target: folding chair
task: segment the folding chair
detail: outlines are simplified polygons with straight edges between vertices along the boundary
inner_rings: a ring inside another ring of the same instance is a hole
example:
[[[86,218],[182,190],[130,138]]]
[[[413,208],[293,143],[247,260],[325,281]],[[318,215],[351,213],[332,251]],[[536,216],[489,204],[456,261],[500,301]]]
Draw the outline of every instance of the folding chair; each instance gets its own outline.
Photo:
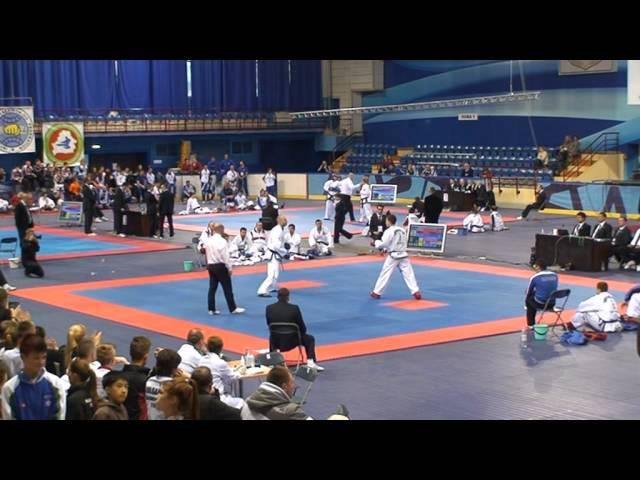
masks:
[[[297,340],[298,357],[296,365],[296,371],[303,362],[304,358],[302,347],[302,336],[298,325],[294,323],[275,322],[270,324],[269,323],[270,341],[270,350],[274,350],[271,339],[273,335],[290,336],[296,335]],[[280,351],[289,351],[297,347],[294,347],[289,349]]]
[[[561,316],[564,311],[570,295],[571,291],[570,289],[563,289],[554,291],[553,291],[547,300],[543,309],[542,309],[539,317],[537,323],[542,323],[542,320],[546,312],[551,312],[551,314],[555,315],[555,320],[551,327],[551,332],[555,334],[555,328],[560,325],[566,330],[565,322],[562,320]],[[556,304],[556,300],[563,300],[561,305]]]
[[[196,265],[201,268],[205,268],[205,261],[203,255],[199,250],[198,247],[199,242],[199,238],[200,237],[196,236],[192,238],[192,246],[196,261]]]
[[[12,253],[12,258],[16,256],[18,241],[17,237],[9,237],[0,239],[0,253]]]
[[[285,366],[285,361],[284,357],[280,352],[276,352],[272,351],[264,354],[260,354],[255,357],[255,365],[268,366]]]
[[[300,405],[304,405],[306,402],[311,389],[315,381],[319,374],[318,370],[308,366],[304,365],[297,369],[294,373],[296,380],[301,379],[307,382],[307,386],[303,396],[301,397],[294,397],[291,401]]]

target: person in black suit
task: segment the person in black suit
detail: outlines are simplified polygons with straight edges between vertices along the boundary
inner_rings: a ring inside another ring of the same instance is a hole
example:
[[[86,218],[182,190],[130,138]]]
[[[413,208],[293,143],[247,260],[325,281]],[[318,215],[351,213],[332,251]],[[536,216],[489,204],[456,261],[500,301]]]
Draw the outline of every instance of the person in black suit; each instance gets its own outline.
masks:
[[[612,235],[612,227],[607,222],[607,216],[605,212],[600,212],[599,217],[599,223],[595,227],[591,235],[593,239],[611,239]]]
[[[82,199],[84,219],[84,233],[91,236],[95,236],[96,234],[92,232],[92,227],[96,205],[96,193],[95,188],[93,185],[93,180],[91,176],[88,175],[82,187]]]
[[[608,264],[610,256],[614,256],[620,267],[622,269],[624,265],[622,258],[628,245],[631,243],[632,237],[629,229],[627,225],[627,218],[625,215],[621,215],[618,219],[618,226],[614,231],[612,237],[611,250],[610,248],[609,257],[605,263],[605,270],[608,270]]]
[[[158,238],[157,234],[158,228],[158,199],[152,191],[153,186],[154,185],[150,184],[148,189],[145,193],[145,202],[147,206],[147,214],[150,218],[150,225],[149,236],[154,238]]]
[[[164,222],[166,217],[169,228],[169,233],[170,237],[174,237],[174,230],[172,216],[174,212],[174,203],[175,197],[169,189],[168,185],[164,184],[161,188],[161,192],[159,202],[160,226],[160,237],[164,239]]]
[[[128,187],[124,186],[117,186],[115,189],[112,206],[114,218],[114,228],[115,234],[122,237],[126,236],[123,231],[122,224],[123,214],[123,210],[127,210],[128,208],[126,201],[124,189]]]
[[[21,260],[25,271],[25,275],[31,277],[40,278],[44,276],[44,272],[36,258],[36,254],[39,250],[39,243],[33,229],[29,228],[26,232],[23,244],[21,250]]]
[[[422,218],[425,214],[425,203],[419,198],[421,197],[415,197],[414,201],[411,206],[410,209],[411,210],[419,217],[417,218]]]
[[[27,229],[33,228],[34,224],[32,215],[29,209],[32,201],[32,195],[29,193],[20,192],[18,195],[18,202],[15,207],[14,218],[15,218],[16,228],[18,232],[18,238],[21,246],[23,244]]]
[[[341,234],[350,240],[352,238],[352,234],[344,229],[344,225],[349,208],[353,208],[350,204],[350,196],[342,194],[337,194],[336,196],[339,200],[335,207],[334,234],[334,244],[340,244],[339,239]]]
[[[302,343],[305,349],[307,358],[307,365],[320,371],[325,369],[316,364],[315,343],[315,338],[307,333],[306,327],[299,307],[289,303],[290,293],[287,288],[279,288],[277,296],[279,301],[266,307],[266,315],[267,325],[274,323],[293,323],[298,325],[300,331]],[[270,351],[278,350],[285,351],[291,350],[300,344],[296,335],[275,335],[270,335]]]
[[[266,206],[262,210],[262,215],[260,220],[263,224],[264,230],[268,231],[272,230],[275,226],[277,222],[278,212],[274,205],[271,201],[268,201]]]
[[[542,210],[546,201],[546,195],[544,191],[544,187],[542,185],[538,185],[537,189],[535,202],[527,205],[521,214],[521,216],[517,217],[517,220],[521,220],[526,219],[528,215],[531,210]]]
[[[376,212],[374,212],[370,220],[369,225],[369,236],[374,240],[380,240],[382,236],[387,227],[385,222],[386,216],[384,213],[384,206],[379,203],[376,207]]]
[[[439,217],[443,209],[443,202],[437,191],[433,186],[430,189],[431,194],[425,197],[424,203],[424,207],[425,223],[433,223],[437,224],[439,220]]]
[[[586,223],[586,215],[584,212],[579,212],[576,216],[578,223],[574,227],[570,235],[578,236],[589,237],[591,233],[591,226]]]

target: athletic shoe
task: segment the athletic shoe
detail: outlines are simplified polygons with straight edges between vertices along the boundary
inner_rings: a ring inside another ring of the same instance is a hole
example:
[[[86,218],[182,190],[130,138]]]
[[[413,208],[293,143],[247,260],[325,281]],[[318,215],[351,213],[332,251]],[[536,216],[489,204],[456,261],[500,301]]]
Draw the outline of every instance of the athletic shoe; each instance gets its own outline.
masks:
[[[105,221],[109,221],[109,220],[106,216],[104,216],[102,217],[101,218],[103,222]]]
[[[101,218],[98,218],[94,219],[94,222],[97,223],[102,223],[103,220],[99,219]]]
[[[518,220],[523,220],[523,217],[521,216],[519,216],[515,219]]]
[[[241,314],[245,312],[247,310],[244,308],[238,307],[232,312],[230,313],[235,314]]]
[[[316,364],[314,360],[309,359],[308,361],[307,359],[307,366],[316,370],[319,372],[326,370],[322,367]]]
[[[92,233],[87,234],[87,236],[97,236],[97,234],[92,232]]]
[[[122,233],[117,235],[122,238],[126,238],[126,235]]]
[[[3,288],[7,291],[13,291],[17,289],[17,287],[11,286],[11,285],[7,283],[3,285]]]
[[[271,298],[271,295],[267,294],[258,294],[259,297]]]
[[[220,315],[221,313],[221,311],[217,310],[214,311],[210,310],[208,311],[209,315]]]
[[[415,292],[413,295],[416,300],[421,300],[422,298],[421,294],[418,290],[418,292]]]
[[[156,235],[153,235],[152,238],[156,239],[160,238]]]
[[[375,299],[380,299],[381,297],[380,295],[372,291],[371,293],[370,291],[370,296]]]

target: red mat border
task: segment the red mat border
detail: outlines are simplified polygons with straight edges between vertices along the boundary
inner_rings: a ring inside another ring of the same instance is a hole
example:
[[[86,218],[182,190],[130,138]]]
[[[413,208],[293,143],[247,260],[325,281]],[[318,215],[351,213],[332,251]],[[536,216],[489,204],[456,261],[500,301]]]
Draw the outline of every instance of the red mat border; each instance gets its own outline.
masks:
[[[12,293],[12,295],[125,325],[183,339],[185,332],[192,328],[201,328],[206,336],[216,335],[224,337],[227,351],[242,353],[246,348],[261,349],[268,347],[267,339],[178,318],[153,313],[108,302],[87,298],[73,293],[85,290],[207,278],[206,271],[99,281],[22,289]],[[318,358],[324,361],[418,347],[519,331],[525,326],[524,311],[522,316],[459,326],[318,346],[317,350]],[[532,275],[531,271],[512,268],[460,262],[450,260],[413,258],[412,262],[417,265],[432,266],[460,271],[478,272],[527,280]],[[361,256],[359,257],[335,258],[288,264],[286,270],[302,270],[382,261],[381,256]],[[593,287],[595,283],[606,279],[560,274],[560,281],[563,286]],[[234,268],[234,276],[265,273],[265,265]],[[626,291],[635,284],[631,282],[608,280],[610,290]],[[574,311],[566,311],[566,319],[573,315]],[[368,295],[368,289],[364,288],[363,295]]]
[[[169,243],[165,241],[156,241],[136,239],[130,237],[124,238],[113,235],[98,234],[95,236],[88,236],[82,232],[61,228],[41,226],[36,226],[35,231],[39,234],[49,234],[73,238],[79,238],[89,241],[96,241],[98,249],[100,241],[127,245],[132,248],[113,250],[94,250],[72,253],[67,253],[43,255],[38,255],[38,260],[42,261],[68,259],[99,256],[164,251],[177,250],[181,250],[186,248],[184,244]],[[10,227],[0,227],[0,233],[7,231],[11,231],[13,236],[17,236],[15,229]],[[0,264],[8,264],[8,259],[0,259]]]

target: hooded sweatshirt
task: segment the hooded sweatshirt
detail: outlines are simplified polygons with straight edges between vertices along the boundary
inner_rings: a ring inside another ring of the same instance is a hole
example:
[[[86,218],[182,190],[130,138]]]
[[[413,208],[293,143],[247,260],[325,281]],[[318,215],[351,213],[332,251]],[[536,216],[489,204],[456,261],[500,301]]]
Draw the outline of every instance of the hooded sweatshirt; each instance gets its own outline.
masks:
[[[284,390],[274,384],[265,381],[246,401],[241,412],[241,416],[243,420],[312,420],[312,418],[303,411],[300,405],[294,403]]]

